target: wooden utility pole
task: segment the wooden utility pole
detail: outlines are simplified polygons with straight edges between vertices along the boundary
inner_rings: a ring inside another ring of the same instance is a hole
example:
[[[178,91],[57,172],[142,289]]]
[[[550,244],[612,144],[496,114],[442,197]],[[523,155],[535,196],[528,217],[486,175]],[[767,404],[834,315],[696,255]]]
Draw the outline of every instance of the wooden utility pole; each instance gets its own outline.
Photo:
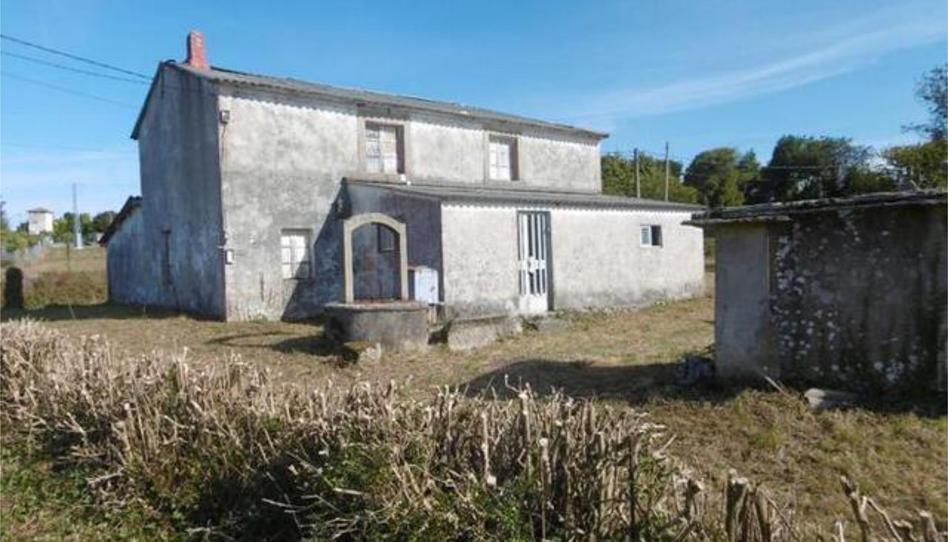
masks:
[[[638,150],[636,147],[634,150],[635,180],[636,194],[636,198],[641,198],[640,181],[639,155]]]
[[[665,201],[669,201],[669,179],[670,175],[669,162],[669,144],[666,140],[665,145]]]

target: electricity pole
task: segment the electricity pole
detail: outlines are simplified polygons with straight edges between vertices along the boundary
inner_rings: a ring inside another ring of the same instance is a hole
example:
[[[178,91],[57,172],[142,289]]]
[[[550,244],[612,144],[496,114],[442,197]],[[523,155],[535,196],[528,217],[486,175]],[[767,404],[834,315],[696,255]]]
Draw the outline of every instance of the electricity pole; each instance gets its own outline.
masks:
[[[670,172],[669,167],[669,144],[666,140],[665,145],[665,201],[669,201],[669,176]]]
[[[637,148],[635,148],[634,151],[635,176],[636,198],[641,198],[640,183],[639,153]]]
[[[81,229],[78,205],[77,200],[77,184],[73,182],[73,200],[74,216],[73,231],[75,242],[75,247],[77,250],[82,248]]]

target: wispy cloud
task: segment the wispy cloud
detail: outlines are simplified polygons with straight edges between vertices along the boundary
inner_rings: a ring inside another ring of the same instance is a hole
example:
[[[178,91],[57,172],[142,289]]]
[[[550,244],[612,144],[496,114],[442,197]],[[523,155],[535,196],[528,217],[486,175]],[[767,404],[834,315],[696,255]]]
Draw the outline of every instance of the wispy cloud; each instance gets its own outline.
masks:
[[[648,88],[619,88],[610,90],[584,102],[593,105],[582,110],[574,109],[568,120],[575,122],[581,121],[594,125],[613,124],[622,118],[662,114],[706,107],[799,87],[858,69],[871,63],[882,54],[933,42],[945,38],[945,25],[941,18],[922,13],[907,20],[905,15],[891,17],[877,15],[847,26],[843,33],[837,32],[834,39],[826,40],[807,51],[752,67],[716,73],[707,73],[683,80],[670,82]]]

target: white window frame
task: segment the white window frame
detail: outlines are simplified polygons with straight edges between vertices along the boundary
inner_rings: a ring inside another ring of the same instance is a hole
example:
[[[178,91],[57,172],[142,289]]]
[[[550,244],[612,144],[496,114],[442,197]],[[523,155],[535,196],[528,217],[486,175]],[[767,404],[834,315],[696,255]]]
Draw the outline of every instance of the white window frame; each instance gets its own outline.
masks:
[[[380,122],[372,120],[366,120],[364,126],[364,147],[363,158],[366,172],[375,174],[392,175],[405,173],[405,158],[404,127],[399,124]],[[394,140],[390,142],[394,147],[394,154],[385,153],[386,135],[390,135]]]
[[[490,135],[488,138],[488,158],[487,162],[488,170],[488,179],[495,181],[517,181],[519,177],[517,169],[518,155],[518,142],[516,137],[500,135]],[[506,148],[506,167],[501,167],[500,160],[498,155],[501,148]]]
[[[313,276],[312,250],[310,232],[304,229],[284,229],[280,231],[281,275],[284,280],[310,280]]]
[[[658,248],[663,247],[664,242],[662,230],[662,226],[658,224],[641,224],[639,238],[641,247]],[[657,228],[658,234],[658,242],[656,242],[654,232]]]

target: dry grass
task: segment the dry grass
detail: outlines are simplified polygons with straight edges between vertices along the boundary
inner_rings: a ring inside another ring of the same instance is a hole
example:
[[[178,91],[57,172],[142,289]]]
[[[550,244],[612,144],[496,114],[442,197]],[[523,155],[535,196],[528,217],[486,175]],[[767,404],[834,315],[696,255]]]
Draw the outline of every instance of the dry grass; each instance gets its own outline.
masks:
[[[313,388],[272,383],[266,372],[235,360],[196,371],[173,355],[121,357],[101,338],[72,338],[30,322],[5,324],[0,354],[0,396],[6,443],[56,458],[72,472],[86,471],[87,491],[101,508],[119,512],[136,505],[193,534],[250,539],[307,539],[612,540],[616,539],[785,542],[831,531],[735,473],[708,487],[688,472],[689,462],[669,458],[665,428],[641,411],[597,401],[577,401],[556,392],[540,400],[529,388],[507,388],[517,399],[501,400],[494,394],[471,396],[447,388],[422,401],[402,396],[396,384]],[[898,524],[844,476],[842,500],[853,504],[856,522],[838,522],[862,531],[862,540],[910,542],[900,531],[922,533],[926,542],[942,539],[929,518]]]
[[[622,313],[567,314],[570,329],[554,334],[528,333],[473,352],[454,353],[439,346],[424,354],[388,355],[379,365],[339,367],[330,346],[322,339],[320,323],[245,322],[227,324],[134,307],[98,305],[3,314],[5,320],[27,314],[73,336],[97,334],[107,337],[121,353],[137,355],[154,351],[175,352],[187,348],[187,360],[197,367],[220,367],[234,353],[256,366],[272,369],[276,380],[320,386],[329,378],[344,387],[363,380],[382,382],[412,378],[410,394],[423,398],[436,393],[439,385],[469,386],[473,390],[502,383],[504,374],[545,394],[553,385],[574,396],[595,397],[619,406],[632,405],[646,409],[677,436],[669,451],[685,459],[708,479],[721,482],[729,467],[767,486],[781,502],[796,502],[798,513],[823,524],[849,514],[849,504],[838,491],[838,475],[848,473],[898,515],[911,515],[915,509],[930,509],[939,517],[948,517],[948,447],[948,425],[943,402],[919,411],[900,405],[872,404],[842,412],[810,413],[798,395],[788,396],[769,391],[699,390],[679,389],[674,383],[674,363],[684,354],[708,348],[713,338],[713,303],[706,297]]]

